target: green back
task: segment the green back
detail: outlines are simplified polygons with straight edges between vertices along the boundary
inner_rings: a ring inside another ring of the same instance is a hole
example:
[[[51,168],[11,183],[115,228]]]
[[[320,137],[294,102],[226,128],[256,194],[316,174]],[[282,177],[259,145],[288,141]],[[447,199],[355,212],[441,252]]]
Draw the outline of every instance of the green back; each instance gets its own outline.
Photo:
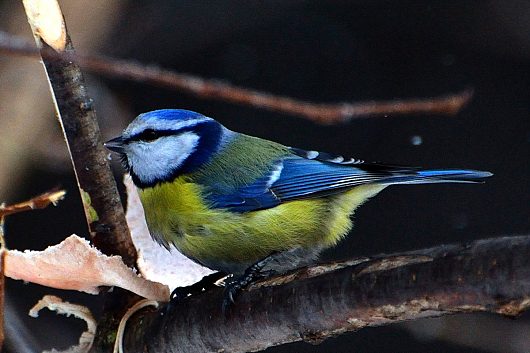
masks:
[[[189,177],[194,181],[200,184],[213,186],[223,189],[234,189],[241,186],[249,184],[269,171],[272,163],[283,156],[291,154],[288,148],[280,144],[262,139],[242,134],[239,134],[222,149],[218,153],[213,160],[202,167]]]

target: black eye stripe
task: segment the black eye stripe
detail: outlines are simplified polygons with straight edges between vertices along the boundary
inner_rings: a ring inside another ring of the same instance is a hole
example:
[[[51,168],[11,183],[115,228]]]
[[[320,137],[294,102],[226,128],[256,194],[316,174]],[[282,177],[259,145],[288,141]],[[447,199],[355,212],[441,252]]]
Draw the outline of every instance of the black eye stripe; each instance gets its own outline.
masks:
[[[157,131],[156,131],[152,129],[147,129],[138,135],[138,139],[144,141],[152,141],[157,139],[160,137]]]
[[[168,136],[173,136],[181,134],[184,130],[177,130],[179,131],[171,130],[159,130],[147,129],[137,134],[126,139],[127,142],[138,141],[153,141],[161,137]]]
[[[212,120],[210,121],[202,121],[194,125],[181,128],[182,129],[174,130],[169,129],[161,130],[157,130],[149,128],[142,131],[128,138],[124,139],[126,143],[137,141],[144,141],[148,142],[153,141],[161,137],[170,136],[176,136],[186,132],[192,132],[196,134],[201,135],[200,131],[204,131],[204,129],[208,129],[208,127],[217,124]]]

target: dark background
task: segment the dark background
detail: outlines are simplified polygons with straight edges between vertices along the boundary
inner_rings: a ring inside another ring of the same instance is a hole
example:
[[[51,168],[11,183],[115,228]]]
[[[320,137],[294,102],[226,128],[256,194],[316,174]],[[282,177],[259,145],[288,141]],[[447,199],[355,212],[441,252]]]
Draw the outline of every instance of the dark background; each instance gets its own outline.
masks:
[[[373,117],[332,126],[322,126],[297,117],[220,102],[202,100],[187,94],[126,81],[89,77],[89,89],[94,96],[105,139],[112,137],[140,112],[162,108],[187,108],[215,118],[231,129],[298,147],[327,151],[372,161],[429,167],[461,167],[492,171],[496,175],[482,185],[425,185],[391,187],[357,211],[353,233],[324,256],[328,259],[401,251],[475,239],[528,233],[530,226],[530,131],[529,114],[530,2],[521,1],[199,1],[123,1],[113,17],[114,25],[103,33],[93,30],[101,54],[151,63],[207,78],[223,79],[234,84],[316,102],[343,102],[429,97],[473,88],[475,94],[470,104],[455,117],[435,115]],[[449,319],[422,320],[416,323],[366,329],[329,340],[318,346],[301,343],[269,349],[273,352],[526,352],[530,349],[530,316],[514,321],[488,315],[462,315]],[[70,194],[58,207],[9,217],[6,229],[9,248],[40,250],[74,232],[86,236],[75,181],[62,151],[59,155],[30,164],[9,195],[8,202],[22,200],[61,183]],[[45,313],[37,320],[28,318],[25,313],[43,294],[55,293],[73,302],[87,302],[98,313],[96,297],[8,281],[8,317],[10,352],[31,352],[39,348],[65,347],[76,342],[83,323]],[[72,39],[76,44],[76,27],[80,32],[94,20],[87,16],[84,23],[70,26]],[[62,148],[60,132],[56,127],[51,135],[56,144],[48,148]],[[419,135],[422,144],[412,143]]]

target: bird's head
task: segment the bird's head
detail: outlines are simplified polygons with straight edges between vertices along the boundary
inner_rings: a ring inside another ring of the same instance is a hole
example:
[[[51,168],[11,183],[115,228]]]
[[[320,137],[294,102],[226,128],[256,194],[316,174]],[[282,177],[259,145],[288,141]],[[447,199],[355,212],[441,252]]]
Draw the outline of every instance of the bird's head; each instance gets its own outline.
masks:
[[[153,186],[159,183],[171,181],[177,176],[194,171],[209,161],[213,155],[229,137],[231,132],[213,119],[192,111],[176,109],[165,109],[148,112],[140,115],[130,123],[121,135],[105,143],[107,148],[120,154],[124,166],[128,170],[137,186],[143,188]]]

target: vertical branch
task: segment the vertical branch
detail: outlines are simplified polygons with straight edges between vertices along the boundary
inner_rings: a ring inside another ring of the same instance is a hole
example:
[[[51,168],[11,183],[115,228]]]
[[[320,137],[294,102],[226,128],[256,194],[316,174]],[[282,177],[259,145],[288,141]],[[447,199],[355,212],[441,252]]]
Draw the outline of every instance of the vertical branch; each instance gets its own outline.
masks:
[[[78,65],[71,61],[54,60],[49,53],[74,55],[75,51],[68,34],[60,8],[57,1],[23,0],[24,7],[45,67],[54,100],[58,118],[64,133],[80,191],[90,232],[95,245],[105,253],[121,255],[125,263],[131,267],[135,265],[136,253],[130,237],[115,181],[106,158],[107,154],[102,146],[100,133],[92,100],[88,95],[83,76]]]

